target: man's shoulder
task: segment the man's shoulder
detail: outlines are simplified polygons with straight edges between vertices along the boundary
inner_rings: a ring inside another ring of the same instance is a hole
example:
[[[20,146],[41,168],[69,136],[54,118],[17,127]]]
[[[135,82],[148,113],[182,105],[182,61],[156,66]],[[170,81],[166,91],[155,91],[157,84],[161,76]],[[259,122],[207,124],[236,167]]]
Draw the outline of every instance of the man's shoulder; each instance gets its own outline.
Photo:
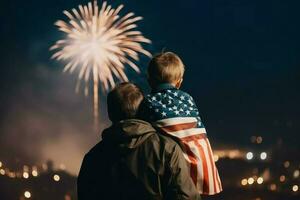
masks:
[[[94,160],[92,159],[97,158],[101,155],[99,154],[102,154],[105,145],[103,141],[101,141],[99,142],[95,145],[85,154],[84,159],[87,160]]]
[[[149,138],[148,143],[148,144],[152,145],[154,149],[157,148],[158,148],[162,150],[169,155],[170,153],[171,155],[175,148],[180,148],[180,146],[178,144],[175,140],[175,139],[170,136],[165,135],[161,133],[157,132],[158,133],[151,135],[153,136]],[[158,146],[158,147],[155,146],[159,145]]]

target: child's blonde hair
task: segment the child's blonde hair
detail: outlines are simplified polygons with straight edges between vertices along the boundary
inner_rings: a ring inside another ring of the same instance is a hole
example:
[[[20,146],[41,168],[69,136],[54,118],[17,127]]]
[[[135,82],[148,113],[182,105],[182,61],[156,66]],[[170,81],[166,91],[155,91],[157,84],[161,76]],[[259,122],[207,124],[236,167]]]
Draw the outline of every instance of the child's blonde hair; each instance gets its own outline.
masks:
[[[154,86],[163,83],[174,83],[179,80],[182,79],[184,72],[184,65],[180,58],[175,53],[171,52],[164,52],[154,56],[151,60],[148,67],[148,80],[151,86]]]

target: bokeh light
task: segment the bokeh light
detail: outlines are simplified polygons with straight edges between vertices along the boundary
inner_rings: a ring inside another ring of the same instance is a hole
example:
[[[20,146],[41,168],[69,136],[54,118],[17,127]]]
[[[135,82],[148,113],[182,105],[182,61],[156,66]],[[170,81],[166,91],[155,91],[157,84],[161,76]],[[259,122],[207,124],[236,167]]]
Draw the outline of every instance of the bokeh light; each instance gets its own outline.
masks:
[[[260,184],[262,184],[264,180],[262,179],[264,178],[260,177],[257,179],[257,183]]]
[[[283,175],[281,175],[279,179],[281,181],[279,182],[284,182],[286,179],[287,178]]]
[[[247,185],[248,182],[247,179],[242,179],[241,182],[242,187],[243,186]]]
[[[284,167],[287,168],[290,166],[290,162],[289,161],[285,161],[284,163]]]
[[[253,154],[252,152],[248,152],[246,155],[247,160],[252,160],[254,155]]]
[[[267,157],[267,153],[265,152],[261,152],[260,156],[261,160],[265,160]]]
[[[273,183],[273,184],[270,185],[270,189],[271,191],[275,191],[277,189],[277,185]]]
[[[60,182],[60,176],[56,174],[53,176],[54,181],[58,182],[59,180]]]
[[[254,183],[254,178],[250,177],[249,179],[248,177],[248,184],[251,185]]]
[[[27,172],[23,172],[23,178],[28,179],[29,177],[29,173]]]
[[[4,169],[0,169],[0,173],[1,175],[5,175],[5,170]]]
[[[258,136],[256,139],[257,144],[261,144],[263,140],[261,136]]]
[[[28,199],[31,198],[31,193],[29,191],[25,191],[24,193],[24,197]]]
[[[300,171],[299,170],[295,170],[293,174],[294,179],[295,178],[298,178],[300,174]]]
[[[294,191],[292,192],[297,192],[299,189],[298,185],[293,185],[292,190]]]

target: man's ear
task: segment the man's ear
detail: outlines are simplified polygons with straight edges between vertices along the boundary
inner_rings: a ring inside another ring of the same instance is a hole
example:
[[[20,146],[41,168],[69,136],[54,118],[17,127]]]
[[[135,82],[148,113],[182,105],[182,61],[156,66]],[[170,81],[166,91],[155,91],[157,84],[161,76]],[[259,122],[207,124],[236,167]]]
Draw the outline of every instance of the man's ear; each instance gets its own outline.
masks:
[[[181,79],[183,78],[179,79],[175,85],[175,86],[178,90],[181,86],[183,79]]]

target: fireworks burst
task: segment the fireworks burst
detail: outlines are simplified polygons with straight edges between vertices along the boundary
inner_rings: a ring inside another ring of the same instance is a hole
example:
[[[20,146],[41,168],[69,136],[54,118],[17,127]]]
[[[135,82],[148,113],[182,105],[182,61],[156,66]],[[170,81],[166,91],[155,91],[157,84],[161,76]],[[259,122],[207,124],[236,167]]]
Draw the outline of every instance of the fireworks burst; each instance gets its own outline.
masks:
[[[140,43],[151,43],[151,41],[143,36],[141,32],[134,29],[138,26],[134,23],[140,21],[143,17],[136,17],[132,12],[120,17],[119,14],[124,5],[121,5],[114,9],[104,1],[100,9],[95,1],[83,6],[79,5],[78,10],[74,9],[71,12],[67,11],[62,12],[67,16],[68,21],[58,20],[55,24],[59,30],[66,34],[66,38],[58,41],[49,50],[56,50],[52,58],[59,60],[67,61],[63,71],[73,73],[76,69],[78,72],[78,83],[76,89],[77,90],[82,79],[85,83],[85,94],[88,95],[88,85],[90,78],[93,82],[94,108],[94,116],[96,121],[98,117],[98,89],[100,84],[105,92],[111,87],[114,87],[116,78],[118,80],[129,81],[124,71],[127,64],[137,72],[140,70],[133,61],[139,61],[138,54],[141,53],[150,57],[151,55],[148,51],[144,50]]]

